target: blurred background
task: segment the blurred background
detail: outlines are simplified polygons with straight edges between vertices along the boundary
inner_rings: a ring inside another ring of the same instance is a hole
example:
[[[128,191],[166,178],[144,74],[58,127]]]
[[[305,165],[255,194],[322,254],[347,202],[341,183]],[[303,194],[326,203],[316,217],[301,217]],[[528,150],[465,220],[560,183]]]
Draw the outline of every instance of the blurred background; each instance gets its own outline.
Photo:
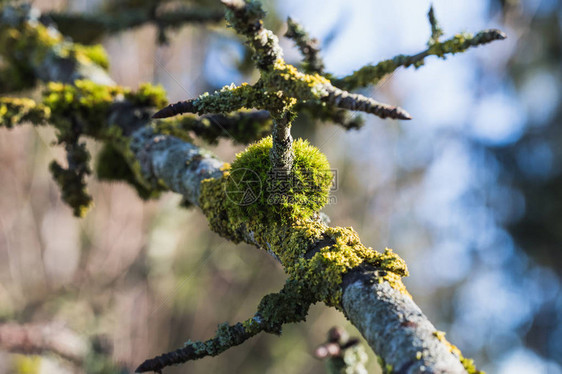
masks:
[[[305,137],[326,153],[339,178],[334,203],[323,209],[337,226],[353,226],[365,244],[377,249],[393,248],[407,261],[411,275],[404,280],[414,299],[434,324],[480,368],[491,373],[562,373],[562,146],[562,100],[562,3],[558,0],[433,0],[435,11],[447,38],[458,32],[500,27],[509,38],[441,60],[431,56],[420,69],[401,69],[371,89],[361,91],[378,100],[403,107],[415,118],[407,123],[368,117],[359,131],[301,118],[294,127],[294,136]],[[49,161],[63,156],[61,150],[51,146],[53,130],[28,126],[0,132],[0,321],[55,325],[74,333],[74,347],[86,342],[97,347],[85,360],[85,372],[104,372],[102,356],[125,372],[132,370],[145,359],[181,346],[188,339],[208,339],[221,321],[237,322],[252,315],[262,295],[279,290],[285,281],[282,269],[269,255],[252,247],[229,243],[208,230],[205,218],[198,210],[178,208],[180,197],[169,193],[159,200],[145,203],[125,184],[88,181],[96,206],[80,221],[60,200],[59,191],[48,174]],[[320,43],[327,70],[340,77],[364,65],[400,54],[413,54],[424,50],[431,31],[426,17],[430,1],[325,0],[321,3],[309,0],[264,1],[269,14],[265,24],[282,36],[288,14],[299,21]],[[102,38],[111,60],[110,75],[120,84],[134,88],[144,81],[163,84],[172,103],[231,83],[254,82],[256,71],[236,68],[245,60],[245,50],[234,32],[221,24],[185,26],[168,33],[168,45],[158,45],[156,27],[148,25]],[[165,370],[169,373],[325,373],[323,363],[313,357],[314,348],[325,341],[328,328],[340,324],[354,337],[359,334],[338,312],[316,304],[305,323],[285,326],[282,337],[262,334],[216,358],[208,358]],[[0,373],[79,372],[72,363],[50,354],[33,357],[0,352]],[[99,13],[105,4],[96,0],[38,1],[33,4],[42,10]],[[226,162],[243,148],[226,140],[210,148]],[[288,61],[297,65],[301,58],[290,40],[280,38]],[[369,372],[379,372],[374,355],[370,352]],[[195,4],[221,8],[215,1],[191,1]]]

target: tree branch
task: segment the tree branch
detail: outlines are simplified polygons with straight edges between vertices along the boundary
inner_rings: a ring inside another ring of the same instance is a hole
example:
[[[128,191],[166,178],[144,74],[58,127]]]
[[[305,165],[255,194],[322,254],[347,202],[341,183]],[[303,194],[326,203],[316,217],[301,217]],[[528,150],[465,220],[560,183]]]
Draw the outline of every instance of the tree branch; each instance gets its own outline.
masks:
[[[318,40],[309,36],[303,26],[289,17],[287,20],[288,29],[284,36],[291,39],[295,42],[295,43],[303,56],[305,64],[304,69],[306,73],[315,73],[324,74],[324,63],[320,55],[320,50]]]
[[[136,95],[118,88],[109,88],[77,82],[77,86],[70,86],[74,94],[86,95],[68,112],[64,99],[65,86],[52,86],[54,96],[47,95],[43,102],[54,112],[49,120],[60,130],[70,122],[78,125],[81,133],[116,146],[135,173],[138,182],[150,189],[163,189],[180,193],[188,201],[202,209],[214,231],[235,242],[243,241],[265,250],[281,263],[288,275],[288,292],[271,295],[266,317],[261,303],[258,312],[267,321],[276,323],[263,331],[279,332],[279,323],[296,322],[303,319],[310,304],[319,301],[342,310],[368,341],[369,345],[383,358],[385,368],[404,373],[415,373],[420,371],[462,373],[467,362],[455,347],[449,344],[427,319],[408,294],[401,280],[407,273],[405,263],[389,249],[381,253],[364,246],[352,228],[328,227],[315,215],[297,218],[284,216],[268,218],[267,211],[257,218],[244,216],[244,211],[228,200],[225,187],[231,175],[228,166],[198,147],[173,136],[161,134],[148,120],[149,107],[162,100],[150,90]],[[340,107],[383,112],[389,108],[379,108],[358,95],[345,95],[336,90],[329,92],[330,85],[323,80],[304,91],[302,84],[312,77],[294,71],[292,67],[281,65],[278,72],[262,84],[274,86],[274,82],[301,97],[317,98],[318,93]],[[91,65],[91,60],[72,57],[48,60],[53,66],[45,72],[37,70],[46,63],[40,60],[28,66],[34,76],[47,81],[56,79],[67,81],[84,71],[84,65]],[[228,2],[241,19],[252,20],[245,26],[257,27],[259,10],[254,9],[248,14],[240,6],[256,4],[233,0]],[[272,39],[262,32],[266,39],[256,42],[263,69],[269,68],[268,57],[277,56],[264,48]],[[259,164],[264,162],[259,153],[267,148],[267,141],[248,150],[247,157]],[[49,56],[51,45],[36,44],[27,45],[23,55],[34,55],[36,47]],[[35,26],[24,18],[18,25],[27,31]],[[101,74],[104,82],[111,81],[105,72],[91,70],[92,77]],[[1,23],[5,18],[0,18],[0,28],[14,28],[12,23]],[[301,148],[313,155],[314,150],[302,143]],[[205,105],[218,105],[211,98]],[[61,135],[73,137],[73,131]],[[262,92],[253,87],[253,93]],[[280,76],[287,82],[277,81]]]
[[[104,35],[116,33],[136,28],[149,23],[155,24],[159,29],[161,34],[168,29],[178,28],[187,24],[200,23],[217,23],[224,20],[224,11],[212,9],[180,7],[171,11],[157,11],[151,8],[121,11],[115,11],[114,15],[110,10],[99,14],[78,14],[54,12],[45,13],[40,20],[45,23],[55,23],[61,32],[73,38],[73,40],[89,44],[100,40]]]
[[[406,67],[413,66],[417,68],[424,65],[426,56],[437,56],[444,59],[449,54],[461,53],[472,47],[482,45],[497,40],[502,40],[506,38],[505,34],[498,30],[492,29],[479,32],[475,35],[468,33],[461,33],[443,42],[436,42],[425,50],[414,55],[398,55],[390,59],[382,61],[374,65],[366,65],[358,70],[347,76],[333,81],[335,86],[345,90],[351,90],[377,84],[384,76],[393,72],[400,67]]]

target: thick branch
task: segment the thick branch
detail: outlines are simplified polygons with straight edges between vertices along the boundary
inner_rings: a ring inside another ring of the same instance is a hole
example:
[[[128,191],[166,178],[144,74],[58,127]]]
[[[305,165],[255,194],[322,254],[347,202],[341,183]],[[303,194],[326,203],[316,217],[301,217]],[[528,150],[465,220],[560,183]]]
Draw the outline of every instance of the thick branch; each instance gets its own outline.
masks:
[[[448,351],[448,347],[433,334],[437,332],[433,326],[410,297],[394,289],[380,278],[385,275],[379,273],[370,288],[357,281],[346,283],[343,287],[343,311],[363,335],[376,353],[382,357],[387,365],[404,369],[403,373],[415,373],[423,366],[430,372],[441,372],[437,370],[446,367],[450,373],[461,373],[465,371],[457,358]],[[148,178],[161,179],[174,191],[182,194],[193,203],[197,205],[200,191],[200,181],[209,177],[220,177],[222,163],[201,152],[197,147],[174,138],[153,134],[145,130],[140,130],[134,135],[135,143],[133,149],[141,163],[143,171]],[[310,257],[331,243],[329,242],[311,243],[304,256]],[[258,245],[255,239],[257,235],[247,227],[238,233],[250,244]],[[375,321],[374,315],[390,324]],[[285,227],[287,234],[291,231],[292,227]],[[407,362],[412,362],[411,366],[403,366]],[[360,292],[366,293],[359,297]]]
[[[340,307],[367,339],[371,347],[381,355],[386,364],[407,373],[413,373],[423,365],[427,372],[440,372],[443,367],[449,372],[463,372],[458,356],[437,331],[430,331],[434,328],[407,294],[400,279],[407,273],[405,266],[392,252],[378,253],[364,246],[353,229],[329,228],[314,217],[301,222],[281,221],[273,225],[265,225],[261,222],[244,224],[230,225],[228,212],[221,208],[225,198],[221,183],[213,184],[225,175],[225,164],[209,155],[206,151],[172,136],[158,134],[151,126],[146,126],[146,118],[123,103],[113,106],[107,117],[107,123],[116,123],[129,138],[129,142],[121,144],[139,165],[143,180],[181,194],[190,202],[201,207],[207,215],[214,229],[231,230],[219,232],[235,241],[243,240],[266,250],[281,261],[295,285],[304,285],[298,290],[308,302],[323,301],[329,305]],[[376,270],[366,282],[349,277],[364,264],[365,259],[371,259]],[[355,108],[355,102],[364,100],[359,96],[344,97],[336,91],[333,95],[333,100],[340,100],[340,106]],[[65,80],[81,69],[80,61],[73,59],[76,64],[63,71]],[[214,199],[201,199],[203,180],[208,193],[217,192]],[[42,78],[46,80],[57,79],[60,75],[53,71],[42,72]],[[335,262],[332,256],[344,253],[345,264]],[[373,321],[373,315],[389,321],[389,326]],[[428,340],[421,351],[414,351],[412,347],[420,347],[420,339]],[[315,272],[306,272],[308,264],[313,264]],[[344,283],[337,275],[348,273]],[[370,288],[363,286],[371,283],[376,284]],[[411,320],[420,328],[409,325]],[[336,275],[326,280],[325,275]],[[383,343],[393,349],[384,349]],[[432,340],[428,333],[437,338]],[[337,248],[345,250],[339,253]],[[355,296],[360,290],[361,296]]]
[[[342,302],[345,315],[362,334],[373,349],[384,361],[385,365],[390,365],[394,373],[418,373],[426,371],[430,373],[466,373],[459,357],[455,357],[450,348],[440,340],[435,328],[410,297],[398,291],[385,282],[381,283],[376,281],[376,272],[358,269],[344,276],[343,295]]]

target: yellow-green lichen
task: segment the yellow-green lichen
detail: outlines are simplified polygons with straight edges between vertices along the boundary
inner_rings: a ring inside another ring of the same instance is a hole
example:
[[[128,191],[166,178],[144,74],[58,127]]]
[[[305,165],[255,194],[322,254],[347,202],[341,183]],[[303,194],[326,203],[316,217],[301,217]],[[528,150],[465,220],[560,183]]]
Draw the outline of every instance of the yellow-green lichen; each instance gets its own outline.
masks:
[[[334,243],[320,249],[311,259],[299,258],[294,264],[289,266],[287,271],[291,276],[314,289],[315,297],[329,305],[339,307],[342,294],[341,286],[343,275],[362,264],[369,264],[380,270],[377,274],[377,279],[381,282],[387,281],[392,287],[408,294],[400,278],[408,275],[406,264],[402,259],[389,249],[382,253],[375,251],[371,248],[366,247],[361,243],[357,234],[352,228],[330,227],[325,227],[322,234]]]
[[[109,68],[109,61],[108,56],[104,48],[100,44],[94,45],[84,45],[73,43],[73,48],[76,54],[77,59],[82,63],[89,63],[90,61],[98,65],[106,70]]]
[[[227,113],[245,108],[254,108],[267,109],[274,116],[289,110],[296,104],[296,99],[287,95],[285,92],[275,87],[265,87],[261,81],[252,86],[246,83],[244,83],[239,86],[232,85],[226,86],[212,94],[207,92],[199,96],[193,103],[198,113],[202,114],[207,113]]]
[[[341,286],[343,274],[362,264],[368,264],[378,269],[377,280],[389,282],[392,287],[408,294],[400,278],[408,274],[406,265],[402,259],[389,249],[381,253],[366,247],[361,243],[357,234],[352,228],[331,228],[314,219],[304,218],[296,219],[290,215],[286,217],[279,215],[277,219],[272,220],[257,213],[240,215],[240,211],[229,206],[223,181],[231,176],[232,168],[220,179],[211,179],[203,181],[200,205],[209,220],[212,229],[222,235],[236,242],[245,240],[250,241],[268,250],[276,256],[284,266],[297,295],[308,295],[307,300],[311,303],[322,301],[329,305],[339,307],[341,300]],[[317,243],[326,243],[306,258],[307,254]],[[244,230],[253,232],[251,238],[243,237]]]
[[[474,364],[474,360],[469,358],[464,357],[460,349],[448,341],[445,337],[446,333],[442,331],[435,331],[433,334],[439,341],[446,345],[450,352],[457,357],[465,369],[469,374],[485,374],[485,372],[477,369]]]
[[[299,100],[319,99],[329,94],[325,90],[326,85],[330,85],[330,81],[324,77],[318,74],[306,74],[301,72],[294,66],[286,63],[282,60],[277,60],[274,65],[274,69],[270,72],[262,74],[262,79],[266,87],[276,87],[276,89],[281,91],[285,94],[292,97],[299,98]]]
[[[27,122],[30,122],[36,125],[41,125],[46,123],[50,116],[50,109],[41,104],[37,104],[34,100],[25,98],[18,98],[2,97],[0,100],[0,126],[11,128],[16,125]]]
[[[112,124],[108,123],[108,118],[110,110],[115,103],[124,100],[139,106],[158,107],[163,105],[167,102],[164,90],[159,86],[153,86],[149,84],[142,84],[135,93],[129,89],[118,86],[110,86],[98,84],[88,80],[76,80],[73,85],[54,82],[49,83],[43,95],[43,104],[51,110],[53,123],[59,131],[67,131],[72,127],[72,123],[79,122],[82,126],[81,133],[99,138],[109,131]]]
[[[73,123],[80,122],[82,125],[82,132],[89,135],[99,134],[101,130],[108,127],[107,120],[110,108],[117,98],[124,93],[124,89],[117,87],[113,87],[97,84],[88,80],[78,80],[73,85],[53,82],[49,83],[43,97],[43,103],[51,109],[53,123],[58,130],[63,133],[69,131],[73,127]]]
[[[154,107],[156,108],[165,106],[168,102],[165,89],[160,85],[153,85],[149,83],[142,83],[136,91],[132,91],[128,89],[125,89],[125,98],[134,104],[139,106]]]
[[[67,41],[55,29],[47,27],[38,22],[23,20],[14,27],[6,24],[0,27],[0,53],[10,67],[11,77],[10,88],[17,89],[32,86],[37,78],[45,79],[44,74],[47,69],[65,69],[74,68],[71,64],[96,65],[106,70],[109,65],[107,55],[101,45],[87,46]],[[62,59],[69,61],[66,63],[60,63]]]
[[[256,108],[269,110],[274,118],[279,116],[288,111],[292,110],[298,101],[318,100],[328,95],[326,88],[330,85],[330,80],[318,74],[306,74],[298,71],[296,67],[285,63],[282,59],[277,59],[273,65],[273,69],[262,71],[260,80],[254,86],[244,83],[239,86],[232,85],[226,86],[212,94],[204,93],[192,102],[198,113],[226,113],[244,108]]]

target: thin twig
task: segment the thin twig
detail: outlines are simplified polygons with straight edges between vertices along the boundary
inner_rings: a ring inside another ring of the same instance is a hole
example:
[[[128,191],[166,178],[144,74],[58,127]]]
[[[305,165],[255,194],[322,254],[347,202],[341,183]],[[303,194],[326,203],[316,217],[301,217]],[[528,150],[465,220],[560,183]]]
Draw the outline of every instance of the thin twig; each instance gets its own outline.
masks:
[[[304,69],[307,73],[318,73],[322,74],[324,70],[324,63],[320,55],[319,43],[317,39],[311,38],[302,25],[295,21],[290,16],[287,20],[288,29],[284,36],[291,39],[295,42],[295,43],[303,56],[305,64]]]
[[[470,48],[485,44],[497,40],[502,40],[506,38],[506,34],[496,29],[482,31],[474,35],[468,33],[458,34],[444,42],[439,42],[434,44],[425,50],[414,55],[398,55],[390,59],[382,61],[375,65],[367,65],[347,76],[333,81],[334,85],[345,90],[351,90],[364,87],[375,84],[386,75],[391,73],[400,67],[406,67],[413,66],[417,68],[421,66],[425,63],[425,58],[433,55],[442,58],[449,54],[461,53]]]

